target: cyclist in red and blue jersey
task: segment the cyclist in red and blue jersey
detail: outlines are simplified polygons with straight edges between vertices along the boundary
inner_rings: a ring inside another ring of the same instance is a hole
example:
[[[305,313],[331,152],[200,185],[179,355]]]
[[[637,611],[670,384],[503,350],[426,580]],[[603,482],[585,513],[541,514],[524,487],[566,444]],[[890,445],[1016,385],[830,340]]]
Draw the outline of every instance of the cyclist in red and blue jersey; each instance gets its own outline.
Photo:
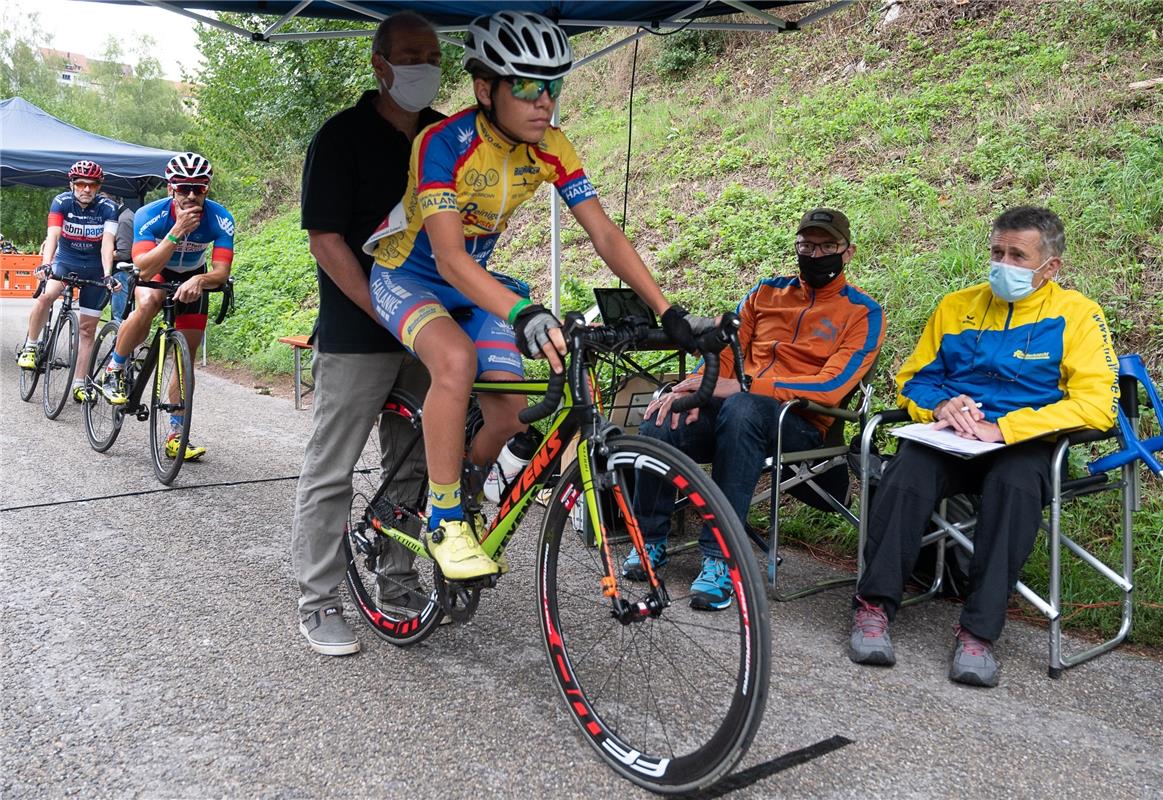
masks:
[[[81,278],[99,281],[111,275],[117,215],[116,204],[99,193],[104,173],[99,164],[89,160],[81,160],[72,165],[68,173],[71,190],[58,195],[52,200],[47,221],[47,235],[42,254],[44,262],[52,265],[51,276],[61,278],[72,273]],[[66,287],[61,281],[49,279],[30,313],[27,338],[18,358],[19,367],[30,370],[36,367],[38,338],[54,302]],[[108,300],[109,292],[98,287],[86,286],[79,289],[77,310],[80,321],[78,364],[87,364],[99,316]],[[83,380],[74,380],[73,392],[75,399],[82,399]]]
[[[212,174],[210,162],[199,154],[188,152],[172,158],[165,169],[169,195],[144,206],[135,213],[132,257],[142,279],[181,283],[174,296],[177,304],[176,328],[182,332],[190,346],[191,355],[196,356],[207,322],[208,299],[203,290],[222,286],[229,278],[233,256],[234,220],[227,208],[207,198]],[[123,404],[127,401],[123,367],[129,356],[148,336],[152,321],[162,306],[165,294],[158,289],[139,288],[136,292],[136,308],[121,325],[102,389],[110,404]],[[172,434],[165,450],[172,459],[177,453],[177,433],[183,422],[181,416],[171,415]],[[186,443],[185,460],[194,460],[205,454],[205,448]]]
[[[521,357],[545,357],[553,370],[560,373],[566,348],[559,321],[544,307],[532,303],[522,283],[487,270],[487,261],[511,214],[544,183],[552,183],[610,269],[661,315],[668,334],[685,349],[695,350],[695,335],[715,324],[669,304],[625,234],[608,218],[569,141],[550,121],[564,78],[572,66],[572,53],[564,32],[548,19],[533,13],[501,12],[472,21],[465,37],[464,66],[472,74],[477,106],[424,129],[414,143],[405,196],[364,246],[376,258],[371,277],[372,303],[382,323],[427,366],[432,380],[425,402],[424,435],[430,482],[427,546],[446,578],[460,581],[497,574],[502,568],[484,553],[476,537],[477,519],[466,521],[461,492],[464,423],[473,379],[516,380],[523,376]],[[524,428],[516,417],[526,400],[520,396],[481,396],[484,426],[474,440],[469,469],[482,467],[495,459],[506,439]]]

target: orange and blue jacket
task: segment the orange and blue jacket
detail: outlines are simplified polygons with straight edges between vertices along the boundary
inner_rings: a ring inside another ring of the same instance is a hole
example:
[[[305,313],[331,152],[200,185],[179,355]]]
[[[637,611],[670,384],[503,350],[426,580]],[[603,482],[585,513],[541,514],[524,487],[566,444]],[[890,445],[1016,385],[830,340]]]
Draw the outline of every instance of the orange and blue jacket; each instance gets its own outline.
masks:
[[[841,275],[819,290],[804,285],[798,277],[780,277],[761,280],[736,307],[742,324],[739,334],[745,373],[751,380],[751,391],[782,401],[801,398],[834,408],[858,383],[878,356],[886,330],[881,305]],[[721,355],[721,377],[736,378],[731,348],[725,348]],[[803,415],[824,434],[834,419],[820,415]]]

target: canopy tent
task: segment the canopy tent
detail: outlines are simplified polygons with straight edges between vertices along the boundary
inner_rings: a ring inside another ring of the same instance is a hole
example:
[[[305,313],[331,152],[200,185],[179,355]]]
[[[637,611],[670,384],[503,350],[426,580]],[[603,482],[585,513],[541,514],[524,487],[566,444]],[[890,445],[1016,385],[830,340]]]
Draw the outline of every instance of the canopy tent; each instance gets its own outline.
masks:
[[[625,28],[632,31],[626,37],[574,62],[575,70],[647,35],[682,30],[737,30],[776,33],[794,31],[852,4],[853,0],[740,0],[604,0],[87,0],[93,2],[146,5],[167,10],[262,43],[371,35],[370,29],[312,32],[279,32],[296,16],[369,22],[378,21],[395,12],[410,9],[432,21],[443,41],[458,45],[461,41],[446,34],[464,30],[472,19],[501,10],[535,11],[555,20],[570,35],[597,28]],[[550,199],[552,310],[560,312],[561,272],[560,197],[553,191]],[[277,17],[264,27],[249,30],[199,12],[225,11]],[[781,8],[819,4],[818,8],[792,20],[770,13]],[[723,22],[712,18],[739,14],[749,15],[753,22]],[[555,110],[553,124],[558,124]]]
[[[143,200],[146,192],[164,184],[164,169],[173,152],[123,142],[89,132],[64,122],[21,98],[16,97],[0,101],[0,129],[4,130],[0,150],[0,186],[24,185],[49,188],[66,186],[68,169],[77,160],[90,159],[101,165],[105,174],[103,191],[122,197]]]

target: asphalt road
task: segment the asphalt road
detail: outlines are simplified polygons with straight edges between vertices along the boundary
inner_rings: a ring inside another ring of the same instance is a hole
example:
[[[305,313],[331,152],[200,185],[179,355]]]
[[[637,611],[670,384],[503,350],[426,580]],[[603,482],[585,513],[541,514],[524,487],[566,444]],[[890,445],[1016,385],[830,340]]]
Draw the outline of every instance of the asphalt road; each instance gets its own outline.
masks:
[[[311,417],[285,401],[200,373],[192,438],[210,449],[203,463],[185,466],[174,489],[159,491],[149,463],[145,425],[130,421],[108,455],[93,454],[86,442],[78,408],[71,405],[55,423],[19,399],[13,351],[22,334],[28,303],[0,302],[0,614],[0,793],[4,798],[87,797],[517,797],[646,796],[607,770],[588,749],[566,716],[546,668],[534,611],[531,557],[540,515],[532,513],[508,552],[514,571],[487,596],[473,624],[443,628],[417,648],[400,650],[361,630],[361,654],[332,659],[312,654],[298,633],[288,544],[295,480],[298,471]],[[778,757],[840,735],[853,743],[740,787],[728,797],[1005,797],[1146,798],[1163,796],[1163,663],[1118,651],[1051,681],[1045,675],[1046,633],[1037,627],[1011,622],[997,648],[1003,663],[1002,686],[989,692],[954,685],[945,678],[956,606],[939,602],[905,610],[894,629],[899,665],[889,670],[856,667],[845,658],[849,598],[842,590],[775,607],[771,695],[762,729],[740,768],[745,780]],[[828,570],[793,554],[783,572],[793,582]]]

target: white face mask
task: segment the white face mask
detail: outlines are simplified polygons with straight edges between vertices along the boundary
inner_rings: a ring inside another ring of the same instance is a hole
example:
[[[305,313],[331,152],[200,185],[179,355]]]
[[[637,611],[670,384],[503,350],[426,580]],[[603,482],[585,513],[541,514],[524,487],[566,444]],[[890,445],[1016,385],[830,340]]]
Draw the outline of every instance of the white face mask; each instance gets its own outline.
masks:
[[[417,112],[430,105],[435,98],[439,89],[441,77],[441,67],[428,64],[406,65],[399,66],[390,64],[394,78],[388,93],[394,102],[407,112]]]
[[[998,261],[990,261],[989,282],[994,295],[1005,302],[1015,302],[1024,298],[1035,291],[1033,284],[1034,278],[1050,259],[1046,259],[1040,266],[1033,270],[1008,264]]]

